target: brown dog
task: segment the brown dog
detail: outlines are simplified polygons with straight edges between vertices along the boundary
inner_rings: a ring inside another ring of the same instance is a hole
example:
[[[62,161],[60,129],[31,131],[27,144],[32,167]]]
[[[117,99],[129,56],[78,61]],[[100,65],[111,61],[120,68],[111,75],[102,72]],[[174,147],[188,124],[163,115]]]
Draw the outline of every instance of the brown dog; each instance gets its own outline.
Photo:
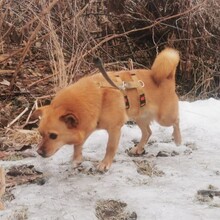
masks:
[[[101,84],[106,85],[106,81],[100,73],[80,79],[79,81],[59,91],[52,101],[50,105],[42,107],[36,110],[34,115],[41,118],[39,126],[39,131],[42,137],[42,141],[39,146],[38,153],[44,157],[48,157],[52,155],[65,144],[74,144],[74,150],[73,158],[75,167],[82,162],[82,147],[85,141],[92,132],[97,129],[106,129],[109,135],[105,157],[98,165],[98,169],[102,171],[110,168],[118,146],[121,128],[127,120],[134,120],[141,129],[142,135],[139,144],[131,149],[129,153],[136,154],[142,154],[145,146],[151,134],[151,130],[149,126],[151,121],[156,120],[161,126],[173,126],[173,133],[174,141],[178,146],[181,142],[181,136],[179,126],[178,103],[178,98],[175,92],[175,74],[176,68],[179,62],[179,55],[177,51],[168,47],[160,53],[156,58],[151,69],[152,70],[139,69],[118,71],[118,72],[107,72],[114,82],[116,73],[117,73],[123,81],[127,82],[131,81],[131,77],[130,73],[135,73],[138,79],[142,81],[144,85],[143,89],[146,99],[146,106],[140,107],[137,90],[133,89],[126,91],[129,100],[130,108],[126,110],[124,96],[121,91],[109,86],[100,87]]]

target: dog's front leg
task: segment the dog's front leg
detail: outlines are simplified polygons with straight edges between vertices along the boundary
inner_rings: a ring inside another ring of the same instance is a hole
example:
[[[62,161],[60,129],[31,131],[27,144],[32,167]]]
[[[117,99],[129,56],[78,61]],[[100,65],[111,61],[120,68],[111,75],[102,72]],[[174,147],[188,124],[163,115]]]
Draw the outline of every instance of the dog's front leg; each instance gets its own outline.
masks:
[[[118,147],[121,131],[121,127],[117,127],[113,128],[109,129],[111,130],[107,130],[109,136],[108,139],[107,147],[105,156],[103,160],[99,163],[98,167],[97,167],[99,171],[105,171],[109,169],[111,165],[116,152]]]
[[[83,158],[82,157],[82,145],[74,145],[74,149],[73,160],[73,168],[75,168],[79,166],[82,162]]]

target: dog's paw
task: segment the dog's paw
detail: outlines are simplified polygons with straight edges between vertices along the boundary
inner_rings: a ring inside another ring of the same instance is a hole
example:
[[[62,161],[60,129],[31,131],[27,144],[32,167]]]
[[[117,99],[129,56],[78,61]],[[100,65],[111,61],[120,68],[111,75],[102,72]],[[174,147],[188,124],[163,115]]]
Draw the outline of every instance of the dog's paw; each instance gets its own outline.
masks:
[[[74,169],[77,168],[81,165],[82,161],[83,160],[75,160],[72,162],[72,166]]]
[[[102,161],[98,164],[97,169],[98,171],[103,172],[108,171],[111,166],[111,162],[105,161],[104,160]]]
[[[145,154],[146,153],[144,149],[141,149],[141,150],[137,147],[136,146],[134,147],[129,149],[127,152],[129,156],[140,156]]]

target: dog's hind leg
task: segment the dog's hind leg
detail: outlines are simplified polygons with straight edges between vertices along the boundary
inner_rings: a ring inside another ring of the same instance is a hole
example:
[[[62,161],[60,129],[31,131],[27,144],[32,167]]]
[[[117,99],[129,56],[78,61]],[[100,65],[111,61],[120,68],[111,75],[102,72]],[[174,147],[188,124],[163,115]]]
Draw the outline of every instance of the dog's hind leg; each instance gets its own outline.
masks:
[[[172,134],[174,138],[174,141],[177,146],[181,144],[181,134],[179,126],[179,119],[177,119],[177,120],[173,126],[173,134]]]
[[[138,119],[136,122],[140,129],[141,129],[142,135],[140,142],[135,146],[134,147],[130,149],[129,153],[132,155],[139,155],[143,154],[144,150],[144,147],[145,145],[148,141],[152,133],[152,132],[149,126],[149,122],[147,122],[143,119]]]
[[[103,160],[99,163],[98,167],[97,167],[99,171],[105,171],[109,169],[112,163],[114,157],[116,153],[118,147],[121,131],[121,126],[117,127],[115,127],[108,130],[107,131],[109,136],[108,139],[107,147],[105,156]]]

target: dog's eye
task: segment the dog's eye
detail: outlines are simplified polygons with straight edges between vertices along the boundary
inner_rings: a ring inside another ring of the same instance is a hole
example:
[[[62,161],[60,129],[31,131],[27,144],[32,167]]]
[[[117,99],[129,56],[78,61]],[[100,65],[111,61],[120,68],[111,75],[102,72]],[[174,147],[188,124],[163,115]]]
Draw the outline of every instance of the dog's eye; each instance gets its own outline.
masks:
[[[54,133],[50,133],[49,136],[50,139],[56,139],[58,135]]]

